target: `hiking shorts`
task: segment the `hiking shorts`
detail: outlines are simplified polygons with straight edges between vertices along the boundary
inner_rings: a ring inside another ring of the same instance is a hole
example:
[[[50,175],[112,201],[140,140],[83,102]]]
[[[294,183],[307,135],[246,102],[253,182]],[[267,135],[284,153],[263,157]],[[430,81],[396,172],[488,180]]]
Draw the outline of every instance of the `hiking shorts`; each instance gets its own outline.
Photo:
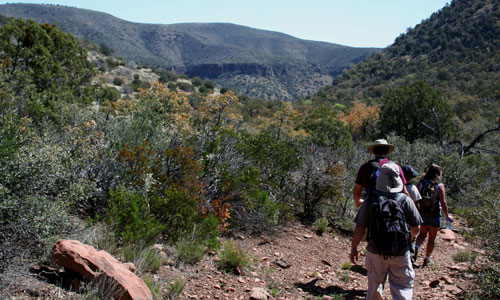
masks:
[[[385,260],[383,256],[366,251],[365,266],[368,272],[368,287],[366,299],[381,299],[377,296],[382,296],[383,290],[383,286],[387,273],[390,287],[390,291],[393,299],[398,300],[411,300],[413,293],[413,286],[415,274],[410,257],[410,252],[408,251],[402,256],[390,257]]]
[[[421,215],[423,222],[421,225],[422,226],[441,227],[442,218],[442,214],[440,209],[439,214],[440,215],[433,216],[429,216]]]

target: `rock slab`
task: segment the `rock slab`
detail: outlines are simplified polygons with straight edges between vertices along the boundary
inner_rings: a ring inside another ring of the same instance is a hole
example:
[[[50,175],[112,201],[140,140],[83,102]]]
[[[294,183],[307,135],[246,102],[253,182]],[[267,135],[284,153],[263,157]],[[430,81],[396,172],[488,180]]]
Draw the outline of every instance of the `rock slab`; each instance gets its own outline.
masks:
[[[98,282],[97,286],[103,289],[107,289],[105,292],[111,291],[115,299],[122,300],[152,300],[152,294],[143,280],[130,271],[129,267],[121,263],[108,253],[102,250],[98,251],[91,246],[83,244],[75,240],[59,240],[53,247],[52,254],[54,261],[59,265],[63,266],[66,270],[70,270],[79,274],[86,280],[90,282]]]

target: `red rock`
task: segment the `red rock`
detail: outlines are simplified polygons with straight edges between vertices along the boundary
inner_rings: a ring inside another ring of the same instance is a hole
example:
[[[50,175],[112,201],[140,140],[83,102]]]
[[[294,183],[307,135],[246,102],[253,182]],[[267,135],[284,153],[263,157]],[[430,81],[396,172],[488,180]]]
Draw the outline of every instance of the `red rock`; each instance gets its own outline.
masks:
[[[448,229],[441,229],[440,234],[441,232],[441,238],[448,241],[454,241],[456,238],[455,234],[452,230]]]
[[[98,251],[91,246],[83,244],[78,241],[72,240],[59,240],[53,247],[52,254],[54,261],[68,270],[74,271],[79,274],[86,280],[90,282],[95,281],[102,281],[104,285],[103,289],[114,289],[114,297],[119,300],[148,300],[152,299],[152,294],[142,279],[138,277],[127,268],[127,266],[121,263],[108,253],[104,251]]]

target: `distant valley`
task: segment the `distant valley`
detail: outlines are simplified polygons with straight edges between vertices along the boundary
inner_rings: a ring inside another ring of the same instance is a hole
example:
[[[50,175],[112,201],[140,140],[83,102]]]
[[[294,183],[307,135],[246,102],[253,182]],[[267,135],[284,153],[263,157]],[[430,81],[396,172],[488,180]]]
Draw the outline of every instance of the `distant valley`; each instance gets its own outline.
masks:
[[[357,48],[322,42],[302,40],[285,34],[226,23],[194,23],[163,25],[159,24],[143,24],[130,22],[99,12],[71,7],[52,5],[20,4],[0,5],[0,15],[34,20],[42,23],[57,24],[61,29],[74,35],[80,39],[87,39],[99,45],[105,44],[115,51],[116,55],[151,67],[184,73],[191,77],[196,76],[213,80],[216,84],[233,89],[249,96],[267,99],[277,99],[294,100],[314,93],[321,87],[331,83],[334,77],[355,64],[364,60],[372,54],[382,50],[377,48]]]

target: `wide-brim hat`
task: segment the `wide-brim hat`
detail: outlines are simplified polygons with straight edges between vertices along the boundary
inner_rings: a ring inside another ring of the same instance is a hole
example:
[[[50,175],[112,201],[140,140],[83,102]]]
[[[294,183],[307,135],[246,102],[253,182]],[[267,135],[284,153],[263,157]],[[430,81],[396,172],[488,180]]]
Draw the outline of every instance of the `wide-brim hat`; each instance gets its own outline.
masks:
[[[398,165],[392,162],[384,164],[380,167],[380,172],[376,180],[376,190],[389,193],[395,193],[403,191],[403,184],[402,180],[400,176],[400,171]]]
[[[380,146],[387,146],[388,148],[388,150],[387,154],[391,153],[395,148],[394,145],[390,144],[384,139],[377,139],[379,140],[375,140],[372,144],[367,147],[367,151],[370,153],[374,154],[373,149],[374,148]]]

